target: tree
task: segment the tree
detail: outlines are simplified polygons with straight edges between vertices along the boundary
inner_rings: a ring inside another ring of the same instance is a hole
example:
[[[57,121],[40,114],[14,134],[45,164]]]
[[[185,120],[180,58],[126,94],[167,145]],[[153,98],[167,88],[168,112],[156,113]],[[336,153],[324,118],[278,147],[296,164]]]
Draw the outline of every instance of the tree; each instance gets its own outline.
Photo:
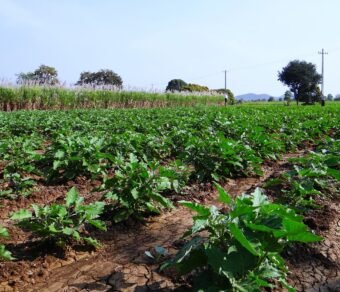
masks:
[[[298,105],[299,101],[309,103],[313,103],[321,99],[319,92],[320,90],[318,85],[322,79],[321,75],[317,73],[315,64],[309,63],[305,61],[294,60],[292,61],[278,73],[278,80],[287,85],[294,94],[294,97]]]
[[[284,101],[286,101],[286,104],[288,107],[292,99],[292,95],[291,91],[287,90],[284,95]]]
[[[97,86],[110,85],[115,86],[119,88],[121,88],[123,84],[122,78],[117,74],[111,70],[107,69],[103,69],[97,72],[92,72],[86,71],[81,73],[80,76],[79,80],[77,81],[76,85],[81,85],[88,84],[93,86]]]
[[[275,100],[275,98],[271,96],[268,98],[268,102],[271,102]]]
[[[185,85],[186,87],[187,85],[187,83],[180,79],[173,79],[169,81],[167,87],[166,86],[166,91],[173,91],[171,92],[177,91],[181,91]]]
[[[332,94],[328,94],[327,97],[328,102],[329,101],[333,101],[334,98]]]
[[[44,65],[42,65],[33,72],[23,73],[19,73],[17,76],[17,83],[19,84],[23,84],[32,83],[40,85],[54,85],[59,84],[58,75],[57,70],[53,67],[48,66]]]
[[[181,91],[198,92],[208,92],[209,90],[209,88],[208,87],[196,84],[193,84],[189,83],[189,84],[182,86]]]

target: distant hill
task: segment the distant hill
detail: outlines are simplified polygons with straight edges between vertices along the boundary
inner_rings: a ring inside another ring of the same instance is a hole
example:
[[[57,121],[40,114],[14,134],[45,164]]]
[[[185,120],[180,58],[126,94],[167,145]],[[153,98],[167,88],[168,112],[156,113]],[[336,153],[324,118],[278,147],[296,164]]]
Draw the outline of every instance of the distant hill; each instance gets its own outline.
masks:
[[[268,98],[272,95],[265,94],[261,94],[247,93],[249,94],[245,94],[236,96],[237,101],[242,99],[244,101],[259,100],[263,99],[268,100]],[[275,99],[277,99],[276,96]]]

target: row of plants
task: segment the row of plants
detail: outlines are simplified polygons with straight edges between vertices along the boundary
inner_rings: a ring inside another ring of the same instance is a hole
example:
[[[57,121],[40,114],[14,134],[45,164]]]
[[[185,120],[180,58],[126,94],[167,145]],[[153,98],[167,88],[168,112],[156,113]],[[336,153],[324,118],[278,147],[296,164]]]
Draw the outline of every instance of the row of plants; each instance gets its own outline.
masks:
[[[292,169],[283,173],[278,177],[271,180],[266,183],[265,187],[280,193],[280,199],[282,203],[288,203],[295,208],[298,212],[303,213],[312,208],[318,208],[320,200],[339,196],[340,166],[340,140],[327,137],[316,147],[316,149],[303,157],[293,158],[289,160],[292,165]]]
[[[251,108],[243,107],[235,109],[207,108],[140,110],[118,110],[66,111],[62,112],[52,111],[1,113],[0,118],[0,159],[3,163],[2,189],[0,195],[15,198],[21,195],[28,195],[37,182],[43,180],[45,184],[54,183],[62,183],[82,175],[102,180],[113,169],[118,169],[117,161],[121,161],[120,156],[127,160],[132,152],[139,160],[162,164],[178,160],[190,170],[189,180],[206,181],[234,176],[261,174],[260,166],[263,161],[269,159],[277,159],[281,153],[293,150],[304,141],[317,139],[330,131],[338,131],[338,107],[305,109],[301,111],[293,109],[281,109],[260,106]]]
[[[29,112],[2,113],[1,125],[0,156],[3,163],[1,196],[11,198],[29,194],[32,187],[43,180],[45,184],[68,181],[80,175],[100,179],[101,185],[100,190],[105,193],[103,200],[112,201],[109,205],[114,212],[113,220],[118,222],[132,216],[143,216],[149,213],[157,213],[163,208],[170,208],[172,204],[166,197],[167,192],[178,191],[191,180],[206,181],[217,180],[232,176],[241,176],[261,173],[260,166],[263,159],[275,159],[283,152],[293,149],[303,141],[315,139],[331,131],[337,136],[338,118],[336,107],[321,111],[321,109],[307,109],[301,112],[292,109],[286,110],[264,107],[231,109],[207,108],[154,110],[142,111],[137,110],[107,111]],[[44,214],[38,210],[30,215]],[[47,214],[56,210],[47,209]]]
[[[174,266],[179,275],[189,277],[195,291],[263,291],[263,289],[283,287],[290,291],[296,291],[287,282],[288,270],[283,259],[280,255],[284,250],[295,243],[312,243],[320,241],[322,237],[316,235],[309,230],[302,215],[312,209],[321,207],[317,197],[327,201],[339,195],[340,167],[339,140],[327,137],[319,143],[315,150],[302,157],[290,159],[292,169],[283,173],[277,178],[269,180],[264,186],[267,190],[271,189],[276,202],[271,202],[262,190],[258,188],[250,195],[244,194],[235,198],[231,197],[220,185],[216,184],[219,195],[219,200],[223,205],[218,208],[214,206],[210,207],[187,201],[179,202],[184,206],[189,208],[197,214],[193,218],[193,226],[182,236],[188,240],[177,254],[161,266],[161,271]]]
[[[205,93],[200,95],[191,93],[183,94],[166,92],[168,93],[145,92],[139,91],[106,90],[86,88],[78,88],[70,89],[61,87],[41,86],[31,86],[9,87],[0,86],[0,108],[4,111],[10,111],[24,109],[65,109],[88,108],[113,108],[153,107],[180,106],[190,106],[198,104],[208,105],[211,104],[221,104],[224,98],[219,95],[208,95]]]

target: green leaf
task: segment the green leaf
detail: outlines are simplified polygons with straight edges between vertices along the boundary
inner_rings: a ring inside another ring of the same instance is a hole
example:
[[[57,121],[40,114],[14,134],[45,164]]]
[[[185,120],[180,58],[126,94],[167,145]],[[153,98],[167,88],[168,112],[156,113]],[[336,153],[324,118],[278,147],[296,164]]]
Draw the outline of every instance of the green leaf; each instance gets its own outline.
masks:
[[[259,207],[265,204],[269,204],[268,203],[267,197],[263,194],[259,188],[255,188],[257,189],[252,193],[253,199],[253,207]]]
[[[62,229],[62,233],[66,235],[70,235],[69,236],[73,234],[74,233],[74,229],[72,228],[66,227]]]
[[[59,151],[58,149],[54,156],[56,158],[60,160],[62,160],[64,158],[65,154],[65,152],[64,151],[59,149]]]
[[[186,207],[196,212],[201,216],[206,216],[207,218],[210,214],[210,209],[204,206],[194,202],[184,201],[179,201],[179,202],[181,205]]]
[[[28,219],[32,217],[32,213],[29,211],[25,209],[23,209],[19,210],[20,211],[14,213],[10,218],[12,220],[17,220],[22,221],[20,220]]]
[[[0,236],[3,237],[9,237],[9,233],[8,233],[7,229],[0,225]]]
[[[6,260],[12,260],[14,259],[9,251],[6,250],[4,245],[0,244],[0,261],[1,259]]]
[[[167,208],[174,208],[174,207],[171,201],[168,199],[157,193],[154,193],[150,194],[150,197],[154,200],[161,204],[163,206]]]
[[[137,188],[133,188],[131,191],[132,198],[133,197],[136,201],[139,197],[139,193]]]
[[[274,236],[279,237],[285,237],[289,240],[292,241],[305,242],[303,243],[316,242],[322,240],[322,237],[313,234],[312,232],[308,231],[307,227],[304,223],[295,221],[287,218],[286,217],[283,221],[283,225],[284,229],[281,231],[276,231],[274,232]]]
[[[219,195],[219,201],[229,205],[231,205],[233,202],[232,198],[230,196],[219,184],[215,183],[215,187],[217,188]]]
[[[181,263],[190,253],[191,251],[201,245],[202,241],[202,238],[198,236],[195,237],[184,245],[174,258],[168,261],[161,266],[160,270],[163,270],[169,267],[170,266]]]
[[[106,226],[105,222],[104,222],[100,220],[88,220],[88,223],[100,230],[106,231],[104,230],[106,230]]]
[[[75,187],[72,187],[71,190],[70,189],[66,195],[66,207],[70,207],[72,205],[76,203],[79,197],[78,193]]]
[[[237,227],[235,223],[229,223],[229,228],[231,233],[238,241],[241,245],[254,255],[257,256],[259,255],[257,251],[255,249],[253,245],[245,236],[241,230]]]
[[[90,237],[85,237],[84,240],[86,243],[96,248],[99,248],[101,245],[98,241]]]
[[[340,181],[340,171],[330,168],[327,169],[327,174],[330,176],[334,177],[336,180]]]

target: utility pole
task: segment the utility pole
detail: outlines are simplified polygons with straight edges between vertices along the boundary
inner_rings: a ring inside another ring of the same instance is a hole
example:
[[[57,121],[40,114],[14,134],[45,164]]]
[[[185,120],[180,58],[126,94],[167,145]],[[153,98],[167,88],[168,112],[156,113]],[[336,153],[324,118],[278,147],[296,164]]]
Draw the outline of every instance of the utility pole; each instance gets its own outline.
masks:
[[[324,101],[324,55],[325,55],[329,54],[323,50],[325,49],[322,49],[322,51],[317,53],[322,55],[322,91],[321,89],[322,93],[322,97]]]
[[[225,76],[224,75],[225,79],[225,84],[224,88],[227,89],[227,72],[229,71],[225,70],[223,71]]]

